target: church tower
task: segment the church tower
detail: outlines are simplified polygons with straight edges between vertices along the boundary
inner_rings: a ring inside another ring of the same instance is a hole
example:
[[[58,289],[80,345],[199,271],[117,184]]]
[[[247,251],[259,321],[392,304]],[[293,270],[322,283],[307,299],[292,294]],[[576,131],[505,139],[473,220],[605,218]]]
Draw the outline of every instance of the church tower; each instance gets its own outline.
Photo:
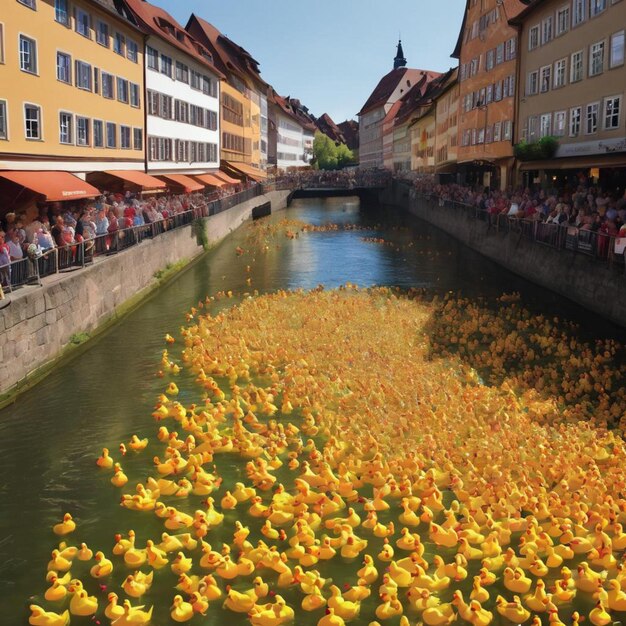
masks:
[[[398,69],[407,65],[407,62],[403,52],[401,40],[399,40],[397,47],[397,53],[394,59],[394,69]]]

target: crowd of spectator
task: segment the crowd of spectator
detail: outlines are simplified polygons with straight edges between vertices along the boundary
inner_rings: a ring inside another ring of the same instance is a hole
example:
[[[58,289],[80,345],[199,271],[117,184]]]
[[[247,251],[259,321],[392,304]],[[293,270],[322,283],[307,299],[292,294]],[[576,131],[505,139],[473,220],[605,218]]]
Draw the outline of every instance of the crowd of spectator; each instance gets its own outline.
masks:
[[[316,188],[346,188],[351,189],[361,187],[385,187],[391,180],[391,173],[385,169],[373,168],[367,169],[347,168],[340,170],[302,170],[289,172],[280,176],[279,182],[291,188],[311,189]]]

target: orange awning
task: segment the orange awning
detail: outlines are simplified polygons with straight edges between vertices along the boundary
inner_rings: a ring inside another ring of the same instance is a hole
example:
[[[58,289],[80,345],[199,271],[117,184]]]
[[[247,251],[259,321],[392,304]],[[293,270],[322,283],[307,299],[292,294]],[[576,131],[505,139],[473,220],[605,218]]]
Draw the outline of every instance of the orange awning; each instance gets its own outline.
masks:
[[[145,190],[158,189],[162,189],[166,187],[166,183],[154,177],[139,171],[127,170],[110,170],[103,173],[119,178],[132,184],[140,187]]]
[[[195,178],[209,186],[221,187],[226,183],[213,174],[206,174],[194,175]]]
[[[215,173],[215,176],[224,181],[225,183],[230,184],[236,184],[240,183],[240,180],[233,178],[227,174],[221,171]]]
[[[67,172],[57,171],[1,171],[0,177],[4,178],[44,196],[47,201],[61,201],[100,196],[100,191],[96,188],[78,177]]]
[[[267,173],[263,171],[248,164],[228,161],[224,161],[225,165],[236,172],[239,172],[247,177],[252,179],[258,182],[265,180],[267,177]]]
[[[181,174],[165,174],[159,176],[184,189],[185,193],[189,193],[202,190],[205,186],[192,178]]]

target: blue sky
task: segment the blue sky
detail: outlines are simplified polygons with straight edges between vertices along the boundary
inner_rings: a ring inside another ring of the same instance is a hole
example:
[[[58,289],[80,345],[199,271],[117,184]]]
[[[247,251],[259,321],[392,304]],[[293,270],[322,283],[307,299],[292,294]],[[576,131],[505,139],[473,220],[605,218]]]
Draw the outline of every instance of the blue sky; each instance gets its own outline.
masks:
[[[283,96],[298,97],[317,117],[327,111],[336,122],[354,118],[380,78],[392,68],[399,32],[401,36],[405,55],[410,67],[440,71],[444,71],[457,64],[449,56],[455,46],[466,0],[317,0],[305,2],[301,0],[150,0],[168,11],[184,26],[192,11],[210,21],[222,32],[249,51],[260,63],[262,76]]]

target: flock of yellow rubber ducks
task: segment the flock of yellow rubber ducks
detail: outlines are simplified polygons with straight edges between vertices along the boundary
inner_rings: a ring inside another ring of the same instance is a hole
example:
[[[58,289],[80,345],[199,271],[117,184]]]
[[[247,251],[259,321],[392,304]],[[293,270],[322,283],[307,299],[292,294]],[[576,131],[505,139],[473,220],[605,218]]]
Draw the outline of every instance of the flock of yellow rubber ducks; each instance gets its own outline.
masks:
[[[623,370],[611,361],[618,347],[610,341],[591,348],[569,337],[556,321],[528,317],[513,296],[492,312],[478,303],[452,298],[431,302],[386,288],[364,290],[348,285],[335,291],[283,292],[247,298],[241,304],[213,315],[202,313],[209,300],[188,313],[189,326],[181,328],[183,350],[174,357],[178,340],[168,334],[160,368],[171,380],[157,400],[153,415],[158,425],[155,443],[134,435],[113,456],[106,447],[96,462],[115,488],[123,489],[120,506],[161,520],[163,533],[138,546],[134,530],[116,536],[111,553],[68,543],[77,526],[69,512],[52,530],[64,539],[52,553],[47,572],[46,609],[32,603],[29,623],[34,626],[66,626],[72,616],[106,618],[116,626],[167,623],[168,616],[153,614],[152,582],[171,580],[170,618],[173,622],[202,621],[199,616],[241,614],[254,626],[310,622],[323,626],[369,624],[446,626],[457,620],[480,626],[496,623],[609,626],[626,610],[626,450],[619,433],[602,427],[612,415],[616,421],[624,414],[623,394],[617,389]],[[155,450],[148,476],[131,482],[122,467],[126,454],[148,454]],[[90,595],[72,569],[81,561],[107,594]],[[228,484],[219,468],[241,466],[241,479]],[[186,373],[196,381],[190,390],[173,378]],[[564,381],[586,381],[592,390],[582,390]],[[483,385],[477,370],[492,377]],[[195,403],[178,400],[193,395]]]

